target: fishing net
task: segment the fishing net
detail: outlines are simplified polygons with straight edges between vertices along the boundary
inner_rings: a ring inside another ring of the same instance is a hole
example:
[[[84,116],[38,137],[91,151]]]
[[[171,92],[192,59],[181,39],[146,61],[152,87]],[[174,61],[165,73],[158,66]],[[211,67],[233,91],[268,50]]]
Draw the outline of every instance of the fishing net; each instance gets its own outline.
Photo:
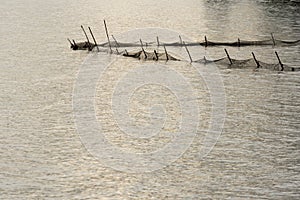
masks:
[[[300,44],[300,40],[288,41],[271,39],[267,40],[255,41],[239,40],[235,42],[222,42],[210,41],[205,38],[205,41],[201,42],[182,42],[180,39],[180,42],[175,42],[167,43],[159,42],[158,37],[156,42],[145,42],[139,41],[131,43],[117,42],[114,37],[114,41],[104,43],[97,45],[87,42],[82,42],[76,43],[73,39],[73,43],[69,40],[72,50],[86,50],[106,52],[121,55],[126,57],[130,57],[142,60],[165,60],[180,61],[181,59],[168,53],[165,48],[165,53],[160,53],[155,50],[149,51],[145,51],[143,47],[165,46],[164,48],[168,47],[209,46],[261,46],[266,45],[287,46],[298,45]],[[280,71],[300,71],[300,67],[293,67],[279,63],[273,64],[267,63],[257,60],[253,58],[241,60],[233,59],[228,57],[224,57],[217,59],[212,60],[204,58],[192,61],[198,63],[209,64],[214,63],[218,65],[222,65],[227,66],[231,68],[259,68]],[[125,48],[133,48],[136,47],[140,47],[142,50],[136,50],[128,52]]]
[[[180,61],[180,59],[173,56],[168,53],[159,53],[154,50],[153,52],[147,52],[144,50],[140,50],[142,51],[132,52],[127,52],[127,51],[122,54],[122,55],[126,57],[131,57],[146,60],[167,60]]]
[[[300,44],[300,40],[289,41],[279,40],[275,40],[269,39],[271,40],[264,40],[258,41],[260,40],[254,41],[240,40],[233,42],[226,42],[208,41],[210,40],[199,42],[185,42],[185,45],[181,42],[164,43],[162,42],[149,42],[145,43],[145,46],[159,45],[160,46],[175,46],[173,47],[180,46],[184,46],[182,45],[191,46],[237,46],[235,47],[244,46],[263,46],[267,45],[286,46],[298,45]],[[123,43],[114,41],[110,43],[111,47],[136,47],[141,46],[140,42],[127,43]],[[108,42],[98,45],[104,47],[109,47],[109,46]]]

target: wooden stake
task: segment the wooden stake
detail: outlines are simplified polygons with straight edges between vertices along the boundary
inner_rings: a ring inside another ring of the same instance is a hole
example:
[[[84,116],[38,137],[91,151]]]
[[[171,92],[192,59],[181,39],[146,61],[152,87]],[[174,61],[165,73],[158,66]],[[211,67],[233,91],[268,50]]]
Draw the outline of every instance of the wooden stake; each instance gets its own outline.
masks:
[[[273,43],[274,47],[276,43],[272,32],[271,34],[272,39]]]
[[[72,49],[74,46],[72,42],[71,42],[69,38],[66,39],[69,41],[70,44]]]
[[[143,47],[142,46],[142,50],[144,54],[145,58],[146,61],[147,57],[147,56],[145,51]]]
[[[182,47],[183,42],[181,36],[179,35],[180,43]]]
[[[85,30],[84,29],[84,28],[81,24],[81,29],[82,29],[87,40],[89,48],[88,49],[89,51],[93,50],[91,48],[91,45],[88,37]]]
[[[228,50],[224,49],[229,61],[231,65],[233,64],[228,52],[226,51]]]
[[[157,40],[157,46],[160,46],[159,39],[158,35],[156,38]]]
[[[205,47],[209,46],[208,45],[207,37],[205,35]]]
[[[204,57],[204,64],[206,64],[207,60],[205,56]]]
[[[260,65],[253,52],[252,51],[252,55],[256,63],[258,69],[260,66]]]
[[[158,60],[158,56],[156,50],[154,50],[155,58],[156,56],[156,62]]]
[[[88,27],[89,30],[95,44],[97,48],[98,52],[100,51],[94,36],[90,27]]]
[[[165,46],[164,44],[164,49],[167,61],[169,60],[167,51]]]
[[[184,41],[183,44],[184,45],[187,52],[189,56],[191,64],[193,62],[192,59],[192,58],[188,49]]]
[[[140,40],[141,48],[143,48],[143,44],[141,38]]]
[[[106,22],[104,19],[104,22],[105,30],[108,42],[109,47],[110,49],[111,54],[112,52],[112,50],[110,41],[107,28]]]
[[[119,53],[118,49],[119,45],[117,41],[113,35],[111,35],[116,44],[116,46],[115,46],[117,54],[119,54]]]
[[[111,35],[116,44],[117,47],[120,47],[119,43],[117,41],[113,35]]]
[[[73,49],[74,50],[78,50],[78,46],[73,38],[73,44],[74,42]]]
[[[128,55],[128,53],[126,49],[125,50],[126,55]]]
[[[285,70],[284,69],[283,65],[281,61],[277,52],[276,50],[275,53],[279,62],[279,63],[281,67],[281,71]]]
[[[238,47],[240,47],[240,38],[238,38]]]

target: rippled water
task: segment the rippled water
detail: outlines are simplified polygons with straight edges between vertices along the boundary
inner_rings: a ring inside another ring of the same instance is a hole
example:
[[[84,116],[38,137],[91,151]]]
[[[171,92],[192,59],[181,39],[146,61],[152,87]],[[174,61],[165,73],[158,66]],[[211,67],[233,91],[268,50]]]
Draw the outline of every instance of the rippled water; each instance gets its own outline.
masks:
[[[15,0],[1,2],[1,50],[0,109],[0,131],[0,199],[42,199],[46,198],[65,199],[202,199],[222,199],[226,198],[247,199],[298,199],[300,195],[299,149],[300,109],[300,72],[280,72],[268,70],[234,69],[227,66],[217,66],[223,79],[226,97],[226,116],[223,131],[217,143],[205,159],[198,158],[204,134],[199,130],[191,145],[179,159],[162,169],[148,173],[128,173],[112,169],[90,154],[81,142],[76,127],[72,102],[73,90],[79,70],[88,53],[70,50],[66,38],[84,39],[79,25],[91,26],[98,41],[105,41],[102,19],[106,19],[111,33],[116,35],[136,28],[153,27],[172,29],[197,41],[202,41],[205,34],[210,40],[225,41],[236,41],[238,37],[247,40],[269,39],[272,31],[276,38],[286,40],[298,40],[300,35],[300,26],[299,3],[290,1],[281,2],[256,0],[198,1],[162,1],[158,2],[146,1],[58,1]],[[116,63],[121,62],[123,66],[122,70],[111,69],[105,78],[97,82],[96,115],[99,121],[105,122],[105,134],[115,144],[126,150],[137,152],[150,151],[168,141],[166,137],[161,140],[155,139],[143,147],[139,140],[129,140],[118,132],[105,102],[109,101],[107,95],[111,94],[110,85],[116,78],[127,70],[144,62],[121,58]],[[166,111],[170,111],[165,130],[176,130],[179,111],[171,91],[155,86],[141,87],[132,100],[132,110],[139,124],[147,120],[144,99],[155,101],[165,101]],[[239,59],[249,58],[253,50],[259,59],[271,63],[277,63],[274,51],[278,51],[284,64],[299,66],[299,46],[287,47],[271,47],[258,47],[228,48],[232,57]],[[207,129],[211,105],[203,80],[190,71],[188,63],[181,64],[171,63],[161,64],[177,70],[190,80],[195,90],[201,110],[201,130]],[[213,58],[224,56],[223,47],[214,47],[201,50],[201,56],[194,48],[190,49],[192,56],[202,58],[204,54]],[[99,54],[99,59],[103,56],[107,59],[107,54]]]

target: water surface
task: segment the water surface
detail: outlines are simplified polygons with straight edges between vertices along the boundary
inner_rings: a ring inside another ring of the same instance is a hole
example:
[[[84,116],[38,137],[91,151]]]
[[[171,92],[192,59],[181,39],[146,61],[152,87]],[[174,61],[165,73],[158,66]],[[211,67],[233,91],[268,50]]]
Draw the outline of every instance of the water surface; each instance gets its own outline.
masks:
[[[219,66],[225,86],[227,114],[223,132],[215,147],[203,161],[198,158],[202,136],[200,132],[186,152],[176,161],[163,169],[150,173],[129,174],[111,169],[89,154],[80,141],[73,118],[72,99],[73,87],[80,67],[88,53],[70,51],[66,38],[84,39],[79,25],[91,26],[98,41],[105,41],[105,35],[101,20],[106,19],[111,33],[116,35],[136,28],[156,27],[174,30],[195,40],[202,41],[205,34],[210,40],[225,41],[236,41],[238,37],[242,39],[253,40],[269,39],[272,31],[277,39],[294,40],[299,39],[300,31],[299,3],[287,1],[278,3],[271,1],[230,0],[224,1],[162,1],[158,2],[144,1],[58,1],[15,0],[1,2],[1,44],[0,103],[1,112],[0,119],[1,129],[0,142],[1,155],[0,170],[0,199],[42,199],[46,198],[65,199],[177,199],[197,199],[201,198],[214,199],[234,198],[241,199],[298,199],[300,179],[299,166],[300,92],[300,72],[281,72],[268,70],[236,69]],[[299,66],[299,46],[287,47],[270,47],[227,48],[233,57],[242,59],[249,58],[253,50],[259,59],[271,63],[277,63],[274,51],[278,51],[284,63],[294,66]],[[203,96],[201,103],[208,114],[210,110],[209,100],[201,91],[205,86],[182,66],[170,64],[198,84],[198,94]],[[101,92],[106,83],[99,82],[98,117],[107,122],[108,131],[115,130],[110,125],[112,118],[103,118],[101,101],[110,91]],[[206,54],[216,58],[224,55],[223,47],[203,49]],[[115,138],[111,140],[123,147],[138,151],[141,149],[121,143]],[[137,61],[126,60],[123,65],[131,68],[131,63]],[[167,105],[177,107],[171,96]],[[176,118],[169,125],[169,129],[176,127]],[[144,88],[140,94],[146,95],[149,88]],[[178,112],[175,108],[170,114],[177,116]],[[209,116],[203,111],[204,123]],[[135,96],[136,104],[140,101],[139,96]],[[119,75],[111,70],[113,76]],[[192,55],[200,58],[204,55]],[[162,95],[169,92],[162,90]],[[165,99],[163,95],[156,98]]]

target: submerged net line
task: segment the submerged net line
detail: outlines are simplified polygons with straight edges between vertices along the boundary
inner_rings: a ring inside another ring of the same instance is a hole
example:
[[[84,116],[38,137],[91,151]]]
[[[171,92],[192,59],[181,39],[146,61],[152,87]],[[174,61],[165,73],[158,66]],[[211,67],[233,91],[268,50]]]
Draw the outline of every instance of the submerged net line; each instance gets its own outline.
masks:
[[[252,58],[240,60],[227,57],[223,57],[218,59],[207,59],[205,56],[201,59],[200,59],[192,61],[194,63],[210,64],[214,64],[226,66],[230,68],[237,68],[244,69],[242,68],[261,69],[265,69],[279,71],[300,71],[300,67],[292,67],[285,64],[282,64],[281,61],[277,63],[268,63],[255,59],[257,58]],[[158,53],[154,49],[152,53],[143,49],[139,51],[135,51],[127,52],[127,50],[126,50],[119,52],[113,51],[109,53],[112,53],[117,54],[126,57],[130,57],[141,60],[150,61],[150,60],[155,61],[166,61],[170,60],[175,61],[183,61],[183,59],[178,58],[166,52],[162,53]]]
[[[284,64],[282,65],[279,63],[268,63],[258,60],[254,61],[256,60],[254,58],[244,59],[243,60],[233,59],[231,57],[231,60],[232,64],[227,57],[221,57],[223,58],[213,60],[209,60],[205,58],[194,61],[192,62],[195,62],[205,64],[209,64],[214,63],[218,65],[226,65],[231,68],[247,68],[256,69],[254,68],[261,69],[265,69],[279,71],[300,71],[300,68],[298,67],[292,67]],[[257,61],[259,64],[259,65],[255,62]]]
[[[246,69],[266,69],[276,71],[300,71],[300,67],[294,67],[281,63],[281,61],[276,63],[268,63],[258,60],[254,57],[246,59],[241,60],[228,57],[225,56],[217,59],[208,59],[204,56],[203,58],[191,61],[191,63],[200,63],[206,65],[215,64],[219,66],[224,66],[229,68]],[[155,50],[151,51],[143,50],[145,49],[139,50],[127,51],[126,49],[122,50],[114,49],[111,51],[105,48],[99,50],[102,52],[109,53],[140,60],[149,61],[185,61],[185,60],[170,54],[165,49],[165,53],[160,53]]]
[[[143,49],[143,50],[135,52],[126,52],[128,51],[121,52],[121,55],[127,57],[131,57],[144,60],[154,60],[158,61],[159,60],[163,60],[168,61],[166,60],[180,61],[180,59],[173,56],[168,53],[159,53],[154,50],[153,52],[148,52]]]

